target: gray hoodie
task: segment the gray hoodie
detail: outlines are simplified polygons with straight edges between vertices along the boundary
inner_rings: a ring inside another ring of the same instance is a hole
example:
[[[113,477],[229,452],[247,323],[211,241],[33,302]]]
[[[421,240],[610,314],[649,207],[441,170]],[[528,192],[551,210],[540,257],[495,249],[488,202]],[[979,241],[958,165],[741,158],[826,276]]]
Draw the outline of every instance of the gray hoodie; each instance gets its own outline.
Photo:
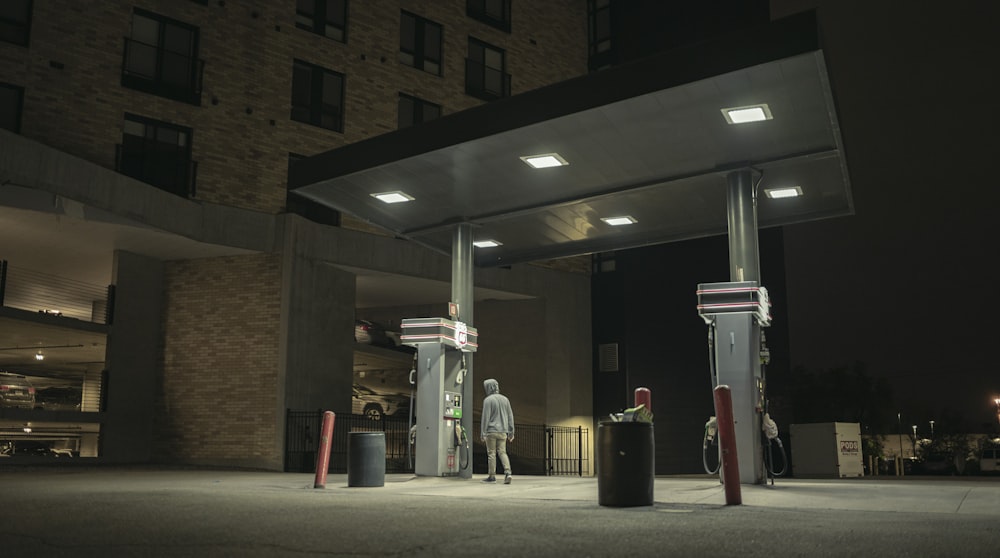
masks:
[[[499,385],[496,379],[485,379],[483,385],[487,395],[484,400],[481,421],[481,437],[485,438],[487,433],[505,433],[511,439],[514,435],[515,429],[513,412],[508,398],[499,393]]]

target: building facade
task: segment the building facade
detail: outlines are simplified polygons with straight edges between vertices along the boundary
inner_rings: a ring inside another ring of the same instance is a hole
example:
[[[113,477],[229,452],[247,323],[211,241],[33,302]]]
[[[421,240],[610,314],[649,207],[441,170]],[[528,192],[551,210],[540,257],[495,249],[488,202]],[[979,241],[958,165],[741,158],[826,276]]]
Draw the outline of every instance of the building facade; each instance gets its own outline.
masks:
[[[421,312],[446,312],[450,259],[327,208],[314,206],[288,191],[287,172],[297,159],[587,73],[587,1],[533,1],[184,1],[150,0],[83,3],[66,0],[12,0],[0,16],[0,226],[5,282],[2,312],[0,368],[33,381],[36,399],[55,387],[79,391],[72,408],[0,408],[0,430],[6,443],[33,442],[106,462],[163,462],[282,469],[286,409],[350,409],[355,347],[350,335],[355,318],[375,315],[389,322]],[[478,324],[484,341],[476,366],[502,381],[513,401],[523,400],[519,421],[589,426],[592,420],[589,277],[568,263],[477,271]],[[99,296],[85,295],[92,311],[75,314],[29,294],[38,286],[64,280],[98,286]],[[411,295],[388,298],[366,295],[371,277],[388,278]],[[502,327],[510,317],[520,317],[539,335],[525,344],[516,329]],[[428,295],[416,287],[429,284],[446,295]]]

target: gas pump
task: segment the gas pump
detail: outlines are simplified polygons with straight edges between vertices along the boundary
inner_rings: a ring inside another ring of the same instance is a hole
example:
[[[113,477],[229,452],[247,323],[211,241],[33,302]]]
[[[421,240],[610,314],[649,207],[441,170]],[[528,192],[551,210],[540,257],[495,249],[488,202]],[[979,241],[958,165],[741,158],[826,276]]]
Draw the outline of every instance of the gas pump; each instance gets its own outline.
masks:
[[[767,412],[764,371],[770,357],[762,328],[769,326],[771,321],[769,296],[766,289],[753,281],[698,284],[697,292],[699,313],[708,327],[710,373],[713,387],[728,385],[731,390],[741,484],[759,484],[765,482],[765,475],[778,476],[774,471],[770,441],[777,438],[777,427]],[[716,427],[713,416],[706,425],[703,447],[703,462],[707,471],[714,474],[718,469],[710,470],[707,457],[708,448],[715,438]],[[777,444],[784,454],[779,438]]]
[[[478,349],[478,331],[461,322],[440,318],[413,318],[401,320],[401,343],[417,348],[415,369],[417,378],[415,444],[417,449],[414,468],[415,474],[423,476],[455,476],[468,469],[471,462],[468,438],[461,420],[466,416],[464,404],[472,394],[466,390],[464,382],[467,369],[465,355]]]

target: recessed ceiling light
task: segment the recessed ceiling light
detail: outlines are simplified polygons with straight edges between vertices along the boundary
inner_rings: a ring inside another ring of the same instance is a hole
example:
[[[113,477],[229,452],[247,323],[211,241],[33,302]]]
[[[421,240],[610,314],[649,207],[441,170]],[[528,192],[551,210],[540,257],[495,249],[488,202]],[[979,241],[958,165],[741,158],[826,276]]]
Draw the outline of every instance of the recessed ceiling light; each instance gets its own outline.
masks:
[[[765,189],[765,195],[769,198],[774,199],[796,197],[803,195],[801,188],[798,185],[793,187],[789,187],[769,189]]]
[[[768,120],[772,120],[772,115],[767,104],[762,104],[739,107],[726,108],[720,109],[729,124],[738,124]]]
[[[568,162],[556,153],[549,153],[547,154],[543,154],[519,157],[522,161],[536,169],[554,167],[568,165]]]
[[[370,195],[386,203],[397,203],[413,201],[413,197],[401,191],[394,191],[390,192],[376,193]]]
[[[501,246],[502,244],[500,241],[492,240],[485,240],[472,242],[474,246],[480,248],[487,248]]]
[[[637,223],[637,220],[630,216],[618,216],[614,217],[609,217],[600,219],[609,225],[614,226],[619,226],[632,224]]]

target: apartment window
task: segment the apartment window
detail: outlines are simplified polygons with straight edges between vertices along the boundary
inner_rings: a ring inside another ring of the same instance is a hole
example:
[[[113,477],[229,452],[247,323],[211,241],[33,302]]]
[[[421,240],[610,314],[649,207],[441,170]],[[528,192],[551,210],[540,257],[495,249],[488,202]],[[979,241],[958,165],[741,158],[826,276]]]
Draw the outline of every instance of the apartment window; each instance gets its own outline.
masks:
[[[404,11],[401,15],[400,54],[400,62],[436,75],[441,75],[442,63],[442,26],[438,24]]]
[[[591,72],[611,66],[613,62],[611,13],[610,0],[588,0],[588,21],[589,65]]]
[[[511,0],[467,0],[467,14],[468,16],[509,33],[511,29]]]
[[[0,40],[24,46],[28,46],[30,31],[32,7],[32,0],[1,0],[0,5]]]
[[[343,133],[343,105],[345,82],[345,75],[297,60],[294,63],[292,89],[292,102],[291,119]]]
[[[347,0],[296,0],[296,27],[327,37],[340,42],[346,42]]]
[[[398,128],[402,129],[441,117],[441,106],[415,97],[400,93],[398,107]]]
[[[204,62],[197,58],[199,35],[198,28],[145,11],[136,9],[133,15],[130,36],[125,38],[122,78],[123,86],[194,104],[200,104],[202,78]]]
[[[191,160],[191,129],[131,114],[125,114],[123,141],[118,147],[116,155],[116,169],[120,172],[174,194],[184,197],[193,197],[195,190],[196,163]]]
[[[510,95],[510,75],[505,72],[505,54],[503,50],[478,40],[470,38],[468,57],[466,61],[466,93],[485,100],[493,100]]]
[[[23,88],[5,83],[0,83],[0,129],[5,129],[20,134],[21,117],[23,105]]]

